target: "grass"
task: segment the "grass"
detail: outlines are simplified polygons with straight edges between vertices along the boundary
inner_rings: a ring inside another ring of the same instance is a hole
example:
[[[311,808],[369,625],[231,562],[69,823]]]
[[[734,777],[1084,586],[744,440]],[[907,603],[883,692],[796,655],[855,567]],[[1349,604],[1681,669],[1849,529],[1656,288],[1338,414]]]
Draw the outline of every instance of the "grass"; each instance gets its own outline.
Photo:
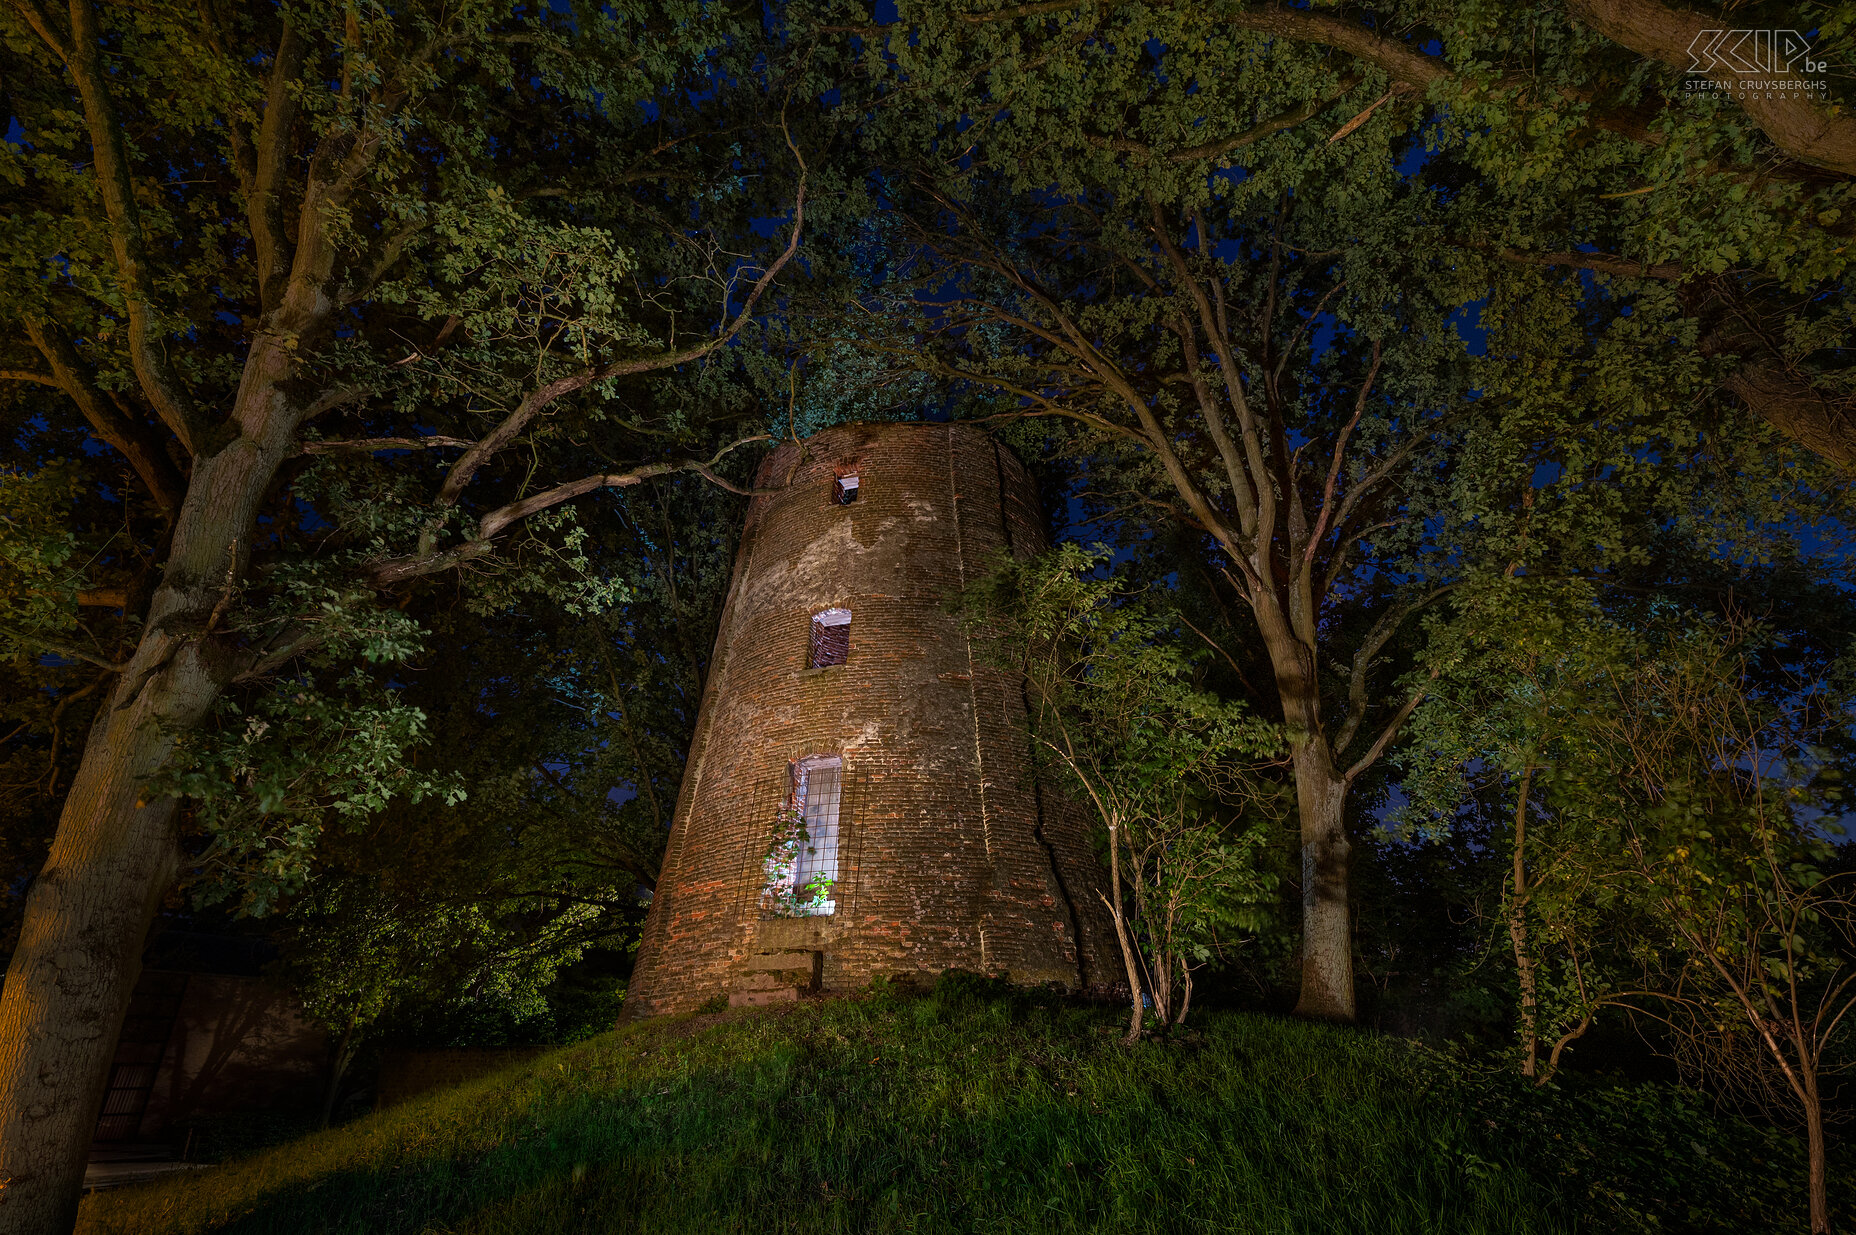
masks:
[[[79,1228],[85,1235],[214,1232],[508,1235],[568,1232],[1373,1232],[1747,1231],[1793,1229],[1801,1166],[1791,1140],[1714,1116],[1685,1092],[1664,1087],[1534,1095],[1397,1039],[1236,1013],[1206,1014],[1192,1033],[1126,1050],[1116,1042],[1117,1013],[1001,990],[955,975],[928,997],[893,991],[772,1011],[678,1018],[628,1027],[492,1076],[202,1174],[87,1198]]]

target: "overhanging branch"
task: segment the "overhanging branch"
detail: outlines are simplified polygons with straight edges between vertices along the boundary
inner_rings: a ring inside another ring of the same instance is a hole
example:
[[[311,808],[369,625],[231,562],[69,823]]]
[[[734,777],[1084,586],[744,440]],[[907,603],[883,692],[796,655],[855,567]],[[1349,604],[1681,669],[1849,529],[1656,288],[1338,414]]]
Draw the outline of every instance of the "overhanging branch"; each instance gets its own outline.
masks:
[[[601,488],[634,486],[652,478],[688,471],[744,497],[770,494],[779,490],[743,489],[721,478],[713,470],[723,457],[743,445],[771,440],[771,435],[759,434],[735,440],[707,460],[683,460],[646,464],[622,472],[594,474],[559,484],[541,492],[494,509],[481,517],[474,537],[463,544],[444,551],[422,553],[377,561],[362,568],[369,585],[380,589],[455,567],[494,551],[494,538],[513,524],[533,514]]]

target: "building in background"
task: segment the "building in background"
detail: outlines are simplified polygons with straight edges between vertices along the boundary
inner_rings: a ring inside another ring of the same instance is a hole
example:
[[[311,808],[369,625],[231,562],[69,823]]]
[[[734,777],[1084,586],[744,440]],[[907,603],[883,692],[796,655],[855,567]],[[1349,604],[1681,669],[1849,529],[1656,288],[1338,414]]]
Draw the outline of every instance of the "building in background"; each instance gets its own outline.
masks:
[[[258,1113],[315,1112],[328,1079],[330,1051],[326,1033],[306,1020],[294,995],[262,977],[262,941],[165,932],[151,945],[120,1035],[96,1132],[98,1142],[145,1142],[168,1138],[174,1125],[199,1118]]]

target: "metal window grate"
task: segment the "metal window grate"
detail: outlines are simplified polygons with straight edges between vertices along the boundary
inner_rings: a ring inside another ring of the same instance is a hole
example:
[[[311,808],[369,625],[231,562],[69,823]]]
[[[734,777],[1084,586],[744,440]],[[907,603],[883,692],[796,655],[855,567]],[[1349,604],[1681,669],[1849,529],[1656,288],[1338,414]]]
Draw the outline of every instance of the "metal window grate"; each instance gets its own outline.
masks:
[[[851,611],[844,609],[828,609],[812,616],[808,668],[826,667],[846,664],[848,656]]]
[[[802,809],[807,836],[794,860],[794,889],[804,889],[816,879],[829,880],[834,888],[837,880],[842,779],[842,760],[833,757],[801,761],[795,768],[794,804]],[[836,907],[835,899],[827,893],[814,913],[832,914]]]
[[[782,866],[770,856],[766,864],[764,889],[761,899],[762,916],[826,916],[836,913],[841,900],[840,840],[845,822],[843,765],[840,756],[814,756],[790,764],[787,787],[780,800],[783,809],[797,812],[806,832]]]

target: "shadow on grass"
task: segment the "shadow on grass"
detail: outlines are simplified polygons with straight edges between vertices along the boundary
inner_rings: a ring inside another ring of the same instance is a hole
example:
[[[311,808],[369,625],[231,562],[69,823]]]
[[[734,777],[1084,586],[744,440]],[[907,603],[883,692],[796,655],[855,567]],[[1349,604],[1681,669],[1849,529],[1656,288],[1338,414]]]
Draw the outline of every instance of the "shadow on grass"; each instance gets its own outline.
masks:
[[[1587,1180],[1567,1185],[1539,1166],[1537,1148],[1437,1080],[1432,1059],[1392,1039],[1248,1016],[1215,1014],[1187,1038],[1124,1050],[1113,1041],[1115,1016],[1025,997],[985,998],[955,991],[940,999],[882,995],[728,1020],[689,1035],[687,1022],[637,1025],[435,1098],[397,1109],[192,1180],[92,1198],[80,1229],[90,1235],[169,1232],[511,1235],[569,1232],[1209,1231],[1534,1233],[1591,1229]]]

